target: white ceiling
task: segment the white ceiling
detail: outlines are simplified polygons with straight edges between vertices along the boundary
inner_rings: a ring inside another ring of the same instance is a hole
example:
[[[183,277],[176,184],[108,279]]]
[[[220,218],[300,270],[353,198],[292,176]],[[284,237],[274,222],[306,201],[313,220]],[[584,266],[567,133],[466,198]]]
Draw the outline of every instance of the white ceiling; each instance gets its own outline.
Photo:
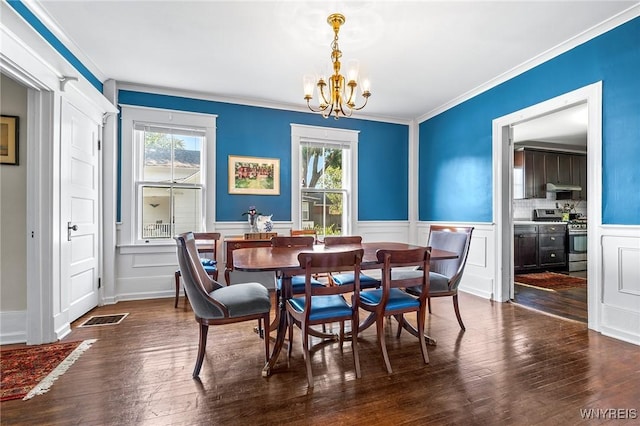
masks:
[[[533,146],[537,144],[541,147],[548,146],[545,144],[561,144],[574,146],[586,150],[587,142],[588,118],[588,108],[586,103],[571,106],[513,126],[513,141],[518,144],[522,144]]]
[[[200,93],[215,98],[295,109],[304,107],[302,80],[303,74],[316,73],[329,67],[332,30],[325,20],[330,13],[341,12],[347,17],[339,34],[344,65],[351,59],[359,59],[362,73],[370,77],[373,93],[368,106],[357,116],[405,121],[418,118],[453,101],[638,3],[634,1],[411,1],[154,1],[66,1],[48,0],[31,7],[49,16],[47,24],[99,78]]]

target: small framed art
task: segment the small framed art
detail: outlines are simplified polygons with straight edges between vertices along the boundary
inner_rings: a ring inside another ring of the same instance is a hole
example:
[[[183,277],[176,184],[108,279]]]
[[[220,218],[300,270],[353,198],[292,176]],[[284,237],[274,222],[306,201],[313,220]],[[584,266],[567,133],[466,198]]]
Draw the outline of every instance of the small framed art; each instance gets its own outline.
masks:
[[[280,195],[280,160],[272,158],[250,157],[246,157],[230,155],[228,164],[229,176],[229,194]]]
[[[18,165],[18,140],[19,118],[16,116],[10,116],[2,115],[0,118],[0,164]]]

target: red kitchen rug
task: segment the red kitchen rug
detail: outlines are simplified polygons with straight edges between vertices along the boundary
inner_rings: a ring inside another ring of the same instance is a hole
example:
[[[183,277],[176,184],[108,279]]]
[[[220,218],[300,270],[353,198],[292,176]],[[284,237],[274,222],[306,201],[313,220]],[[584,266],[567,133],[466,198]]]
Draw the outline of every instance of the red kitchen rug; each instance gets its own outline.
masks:
[[[583,278],[552,272],[544,272],[542,273],[535,273],[515,275],[514,280],[517,284],[540,288],[551,291],[576,287],[587,287],[587,280]]]
[[[97,339],[83,341],[63,342],[14,348],[0,351],[0,368],[1,376],[0,401],[4,401],[22,398],[26,400],[47,392],[57,378],[64,374],[67,370]]]

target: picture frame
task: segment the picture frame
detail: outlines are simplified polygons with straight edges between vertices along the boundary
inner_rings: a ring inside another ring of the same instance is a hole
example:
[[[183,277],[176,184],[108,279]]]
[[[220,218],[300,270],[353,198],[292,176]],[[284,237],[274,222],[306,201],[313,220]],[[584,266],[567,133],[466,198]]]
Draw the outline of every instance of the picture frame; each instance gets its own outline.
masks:
[[[2,115],[0,117],[0,164],[14,165],[18,165],[18,151],[19,117],[16,116]]]
[[[276,158],[250,157],[229,155],[228,160],[228,194],[278,195],[280,195],[280,160]]]

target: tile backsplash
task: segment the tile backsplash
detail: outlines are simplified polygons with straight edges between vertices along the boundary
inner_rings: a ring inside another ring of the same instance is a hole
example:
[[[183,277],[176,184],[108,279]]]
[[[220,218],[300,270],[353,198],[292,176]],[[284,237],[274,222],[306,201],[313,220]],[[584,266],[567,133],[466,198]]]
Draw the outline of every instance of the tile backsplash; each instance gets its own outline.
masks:
[[[556,202],[561,209],[566,204],[574,204],[574,209],[570,212],[580,213],[585,217],[587,213],[587,201],[561,200],[556,201],[549,199],[520,199],[516,200],[513,200],[513,219],[532,220],[533,216],[533,209],[552,209],[556,208]]]

